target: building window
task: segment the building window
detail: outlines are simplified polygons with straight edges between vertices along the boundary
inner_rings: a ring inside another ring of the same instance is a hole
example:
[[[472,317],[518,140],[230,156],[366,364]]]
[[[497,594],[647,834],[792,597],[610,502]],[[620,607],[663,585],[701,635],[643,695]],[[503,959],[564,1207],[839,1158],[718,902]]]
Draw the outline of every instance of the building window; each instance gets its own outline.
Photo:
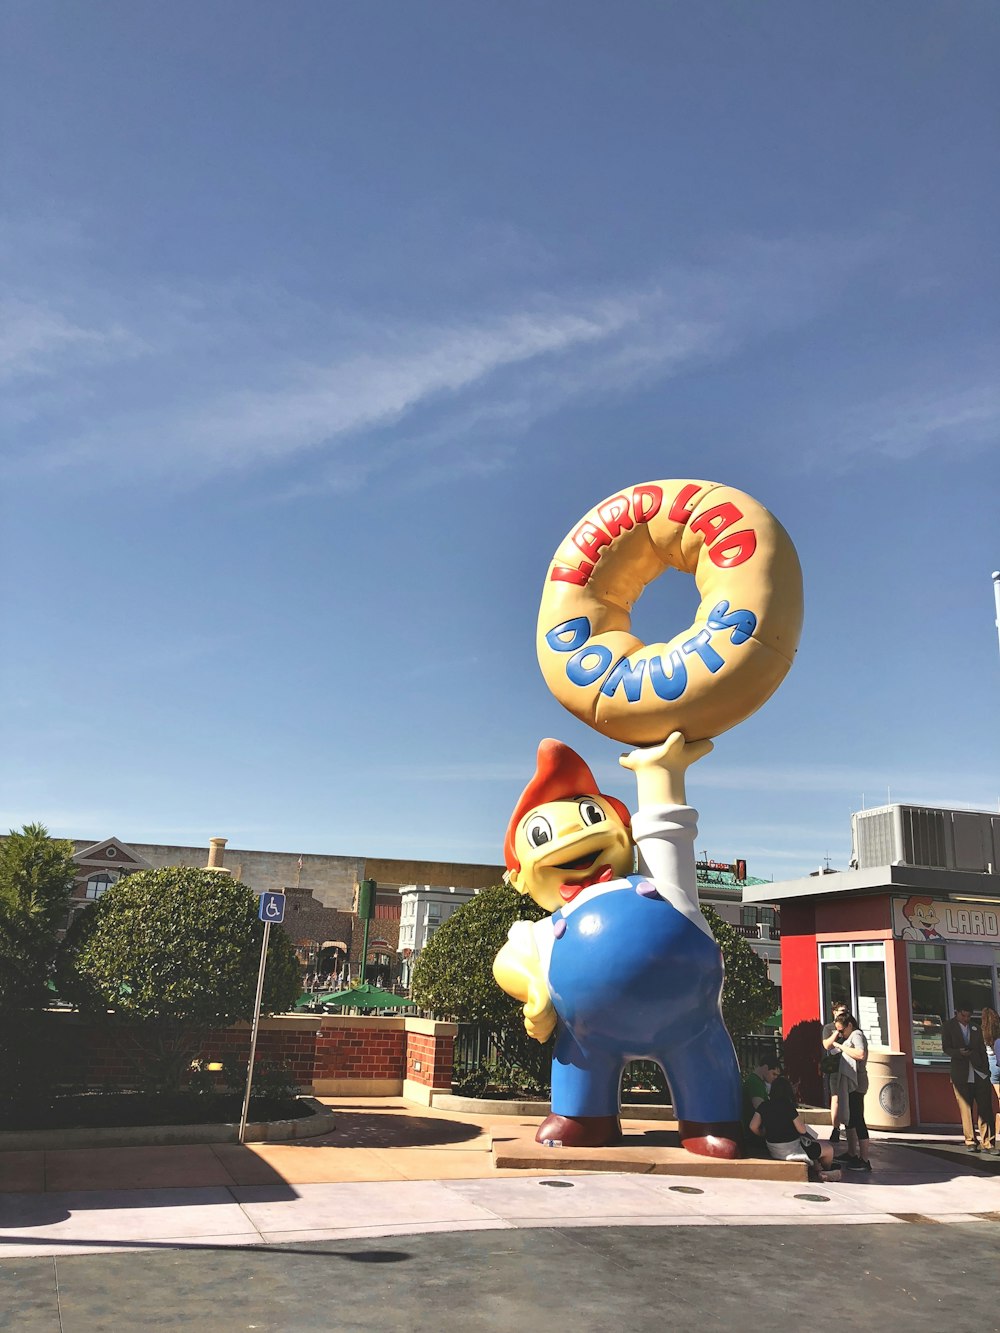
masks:
[[[753,906],[742,906],[741,911],[740,924],[744,926],[756,926],[758,923],[758,909]]]
[[[119,877],[117,872],[102,871],[91,876],[87,880],[85,897],[89,900],[97,900]]]
[[[819,945],[824,1016],[830,1015],[835,1004],[843,1001],[857,1019],[859,1026],[873,1046],[887,1048],[889,1043],[887,996],[883,942],[866,942],[853,944]]]
[[[974,1020],[978,1019],[984,1006],[996,1007],[1000,972],[1000,951],[993,951],[992,961],[974,963],[957,963],[950,961],[945,945],[909,943],[907,947],[908,956],[914,1054],[926,1058],[944,1059],[941,1043],[941,1031],[945,1018],[954,1012],[957,1005],[966,1003],[972,1012]]]
[[[913,1050],[915,1056],[942,1057],[941,1034],[944,1019],[949,1011],[946,963],[944,961],[945,951],[942,946],[916,946],[921,957],[909,957],[909,972]]]
[[[996,1004],[993,969],[989,966],[952,963],[951,967],[954,1007],[963,1004],[967,1005],[975,1016],[980,1016],[984,1007],[996,1008]]]
[[[762,924],[772,928],[776,923],[776,910],[772,907],[762,907],[760,910],[760,919]]]

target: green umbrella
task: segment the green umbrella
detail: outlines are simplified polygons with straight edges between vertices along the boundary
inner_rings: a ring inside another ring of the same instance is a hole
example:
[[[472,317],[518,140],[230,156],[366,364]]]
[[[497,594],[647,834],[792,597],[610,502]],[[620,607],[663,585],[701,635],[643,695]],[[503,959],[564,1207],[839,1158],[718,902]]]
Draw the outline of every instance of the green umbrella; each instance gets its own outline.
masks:
[[[296,1008],[304,1007],[308,1003],[340,1006],[346,1008],[370,1009],[416,1007],[412,1001],[406,998],[365,983],[358,987],[338,992],[304,996],[296,1003]]]

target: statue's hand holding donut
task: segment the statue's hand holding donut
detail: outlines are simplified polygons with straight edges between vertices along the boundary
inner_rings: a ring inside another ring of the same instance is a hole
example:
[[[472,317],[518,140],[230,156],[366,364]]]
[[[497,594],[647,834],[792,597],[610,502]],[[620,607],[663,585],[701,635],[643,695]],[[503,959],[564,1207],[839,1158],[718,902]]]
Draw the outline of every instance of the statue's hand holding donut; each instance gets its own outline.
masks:
[[[660,744],[636,749],[619,757],[619,764],[636,773],[639,807],[657,804],[686,805],[685,772],[692,764],[712,751],[714,743],[706,738],[688,743],[680,731],[675,731]]]

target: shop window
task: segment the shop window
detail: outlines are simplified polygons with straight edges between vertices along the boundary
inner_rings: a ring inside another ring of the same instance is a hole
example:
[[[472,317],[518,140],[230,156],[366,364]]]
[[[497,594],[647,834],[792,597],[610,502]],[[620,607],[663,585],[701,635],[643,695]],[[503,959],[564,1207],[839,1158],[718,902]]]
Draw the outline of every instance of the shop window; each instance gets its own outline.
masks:
[[[974,1016],[979,1017],[984,1007],[996,1008],[993,980],[993,970],[990,966],[961,964],[953,963],[951,967],[954,1004],[956,1009],[962,1004],[967,1005]]]
[[[942,1057],[941,1035],[944,1019],[949,1011],[946,968],[945,963],[925,958],[910,958],[909,969],[912,1021],[913,1049],[915,1056],[932,1057]]]
[[[856,1015],[859,1025],[870,1043],[875,1046],[888,1047],[889,1041],[885,968],[883,961],[855,960]]]
[[[823,969],[824,997],[823,1016],[828,1020],[832,1020],[835,1009],[841,1005],[851,1007],[852,1002],[850,994],[850,964],[825,964]]]
[[[997,980],[1000,951],[993,957],[988,949],[979,963],[957,963],[950,960],[946,946],[910,943],[907,947],[913,1029],[914,1055],[919,1058],[944,1060],[941,1044],[941,1028],[946,1017],[953,1014],[959,1004],[967,1004],[975,1016],[979,1016],[984,1006],[996,1007],[998,989]]]
[[[835,1004],[843,1001],[857,1019],[859,1026],[873,1046],[885,1047],[889,1046],[888,1012],[884,957],[884,946],[880,941],[852,944],[820,945],[821,980],[824,1017],[831,1015]]]

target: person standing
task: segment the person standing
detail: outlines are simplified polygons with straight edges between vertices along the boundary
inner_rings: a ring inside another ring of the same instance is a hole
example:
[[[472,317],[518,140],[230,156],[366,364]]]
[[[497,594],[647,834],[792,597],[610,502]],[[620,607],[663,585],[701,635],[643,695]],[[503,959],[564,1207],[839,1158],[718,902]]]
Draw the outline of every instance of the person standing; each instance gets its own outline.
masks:
[[[835,1027],[841,1038],[841,1066],[839,1076],[839,1094],[841,1102],[841,1115],[847,1110],[846,1131],[848,1153],[835,1160],[849,1170],[871,1172],[872,1168],[869,1153],[869,1135],[864,1116],[864,1098],[868,1088],[867,1060],[868,1056],[868,1041],[850,1013],[844,1013],[835,1018]]]
[[[997,1100],[997,1106],[993,1144],[993,1154],[1000,1156],[1000,1013],[989,1007],[984,1007],[981,1016],[981,1032],[986,1048],[989,1067],[989,1075]]]
[[[956,1008],[955,1015],[942,1026],[942,1050],[951,1060],[950,1076],[960,1115],[966,1149],[976,1154],[983,1149],[992,1150],[993,1140],[992,1094],[989,1076],[989,1064],[983,1035],[971,1025],[971,1008],[964,1001]],[[980,1122],[980,1141],[976,1138],[974,1107]]]
[[[836,1028],[836,1019],[847,1012],[847,1005],[841,1001],[834,1003],[831,1016],[831,1021],[824,1026],[821,1037],[824,1054],[821,1060],[821,1070],[823,1075],[824,1087],[830,1109],[832,1131],[829,1137],[829,1143],[837,1143],[840,1139],[840,1129],[845,1117],[846,1109],[846,1093],[844,1107],[840,1103],[839,1089],[840,1059],[840,1037]]]

